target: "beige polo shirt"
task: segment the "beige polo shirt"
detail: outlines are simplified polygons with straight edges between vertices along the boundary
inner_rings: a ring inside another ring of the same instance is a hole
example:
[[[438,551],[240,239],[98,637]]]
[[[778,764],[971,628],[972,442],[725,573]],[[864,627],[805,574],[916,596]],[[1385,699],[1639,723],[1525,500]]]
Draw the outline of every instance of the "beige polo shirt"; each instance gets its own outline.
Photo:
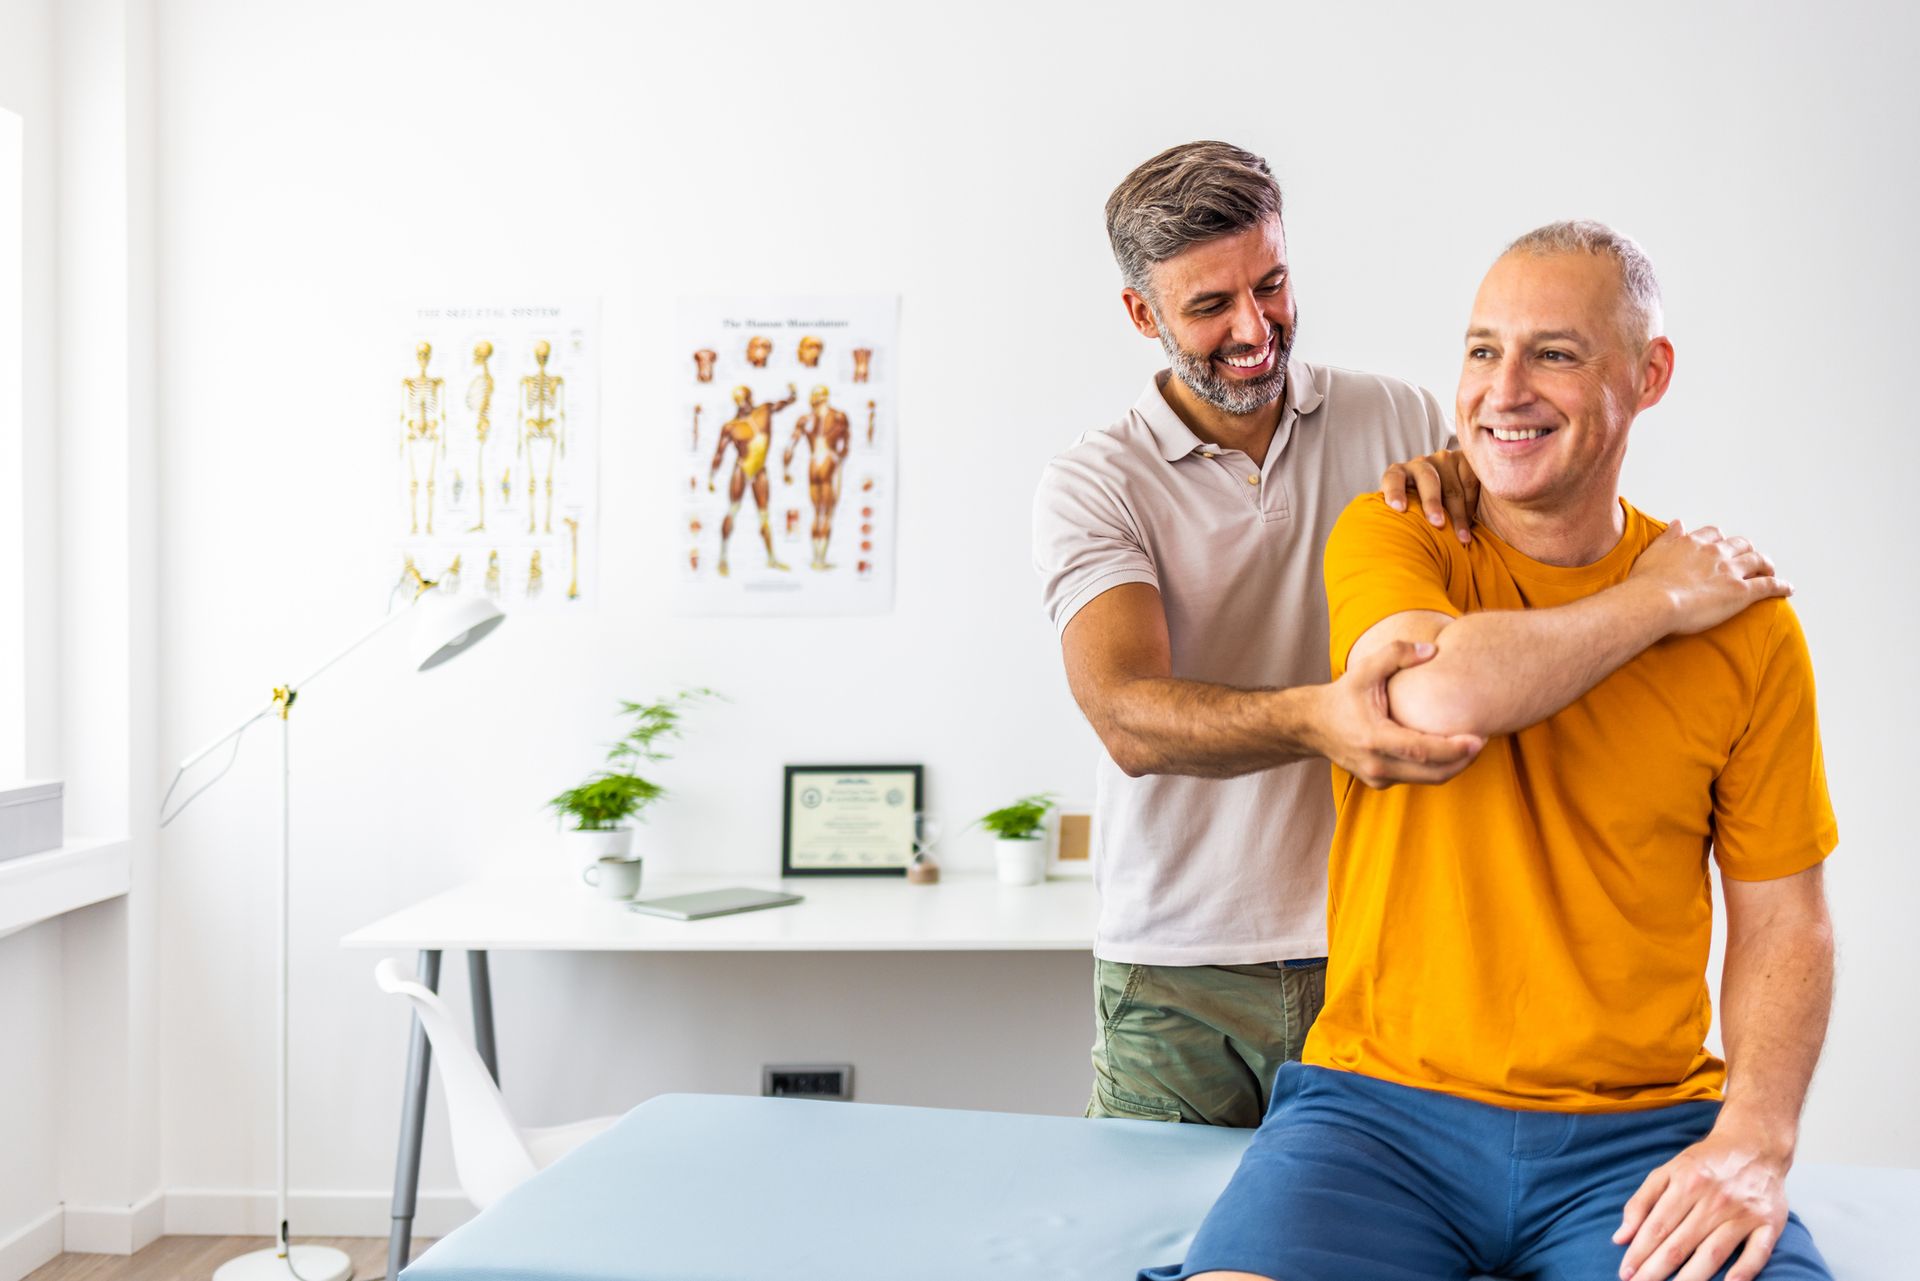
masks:
[[[1159,390],[1169,372],[1158,374],[1123,420],[1083,436],[1047,466],[1036,494],[1034,548],[1048,611],[1059,631],[1094,597],[1125,582],[1156,586],[1167,615],[1174,677],[1243,688],[1296,686],[1329,680],[1328,617],[1321,572],[1323,546],[1339,514],[1356,494],[1375,489],[1386,466],[1449,445],[1452,431],[1434,395],[1402,381],[1297,361],[1290,362],[1282,417],[1262,467],[1243,453],[1203,443],[1174,413]],[[1110,961],[1170,965],[1241,964],[1325,955],[1325,878],[1334,820],[1328,765],[1316,759],[1223,781],[1170,775],[1128,778],[1103,751],[1098,768],[1092,854],[1100,905],[1095,954]]]

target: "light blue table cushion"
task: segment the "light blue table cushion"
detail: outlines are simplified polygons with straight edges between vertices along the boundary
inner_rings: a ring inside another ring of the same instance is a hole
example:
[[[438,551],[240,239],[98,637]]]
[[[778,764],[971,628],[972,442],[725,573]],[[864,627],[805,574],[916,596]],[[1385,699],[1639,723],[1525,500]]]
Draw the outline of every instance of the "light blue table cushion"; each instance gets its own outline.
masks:
[[[512,1278],[546,1281],[806,1281],[873,1277],[893,1281],[978,1281],[982,1278],[1130,1278],[1144,1262],[1177,1260],[1236,1165],[1251,1132],[1180,1125],[728,1096],[667,1095],[654,1098],[439,1242],[404,1272],[405,1281],[477,1281]]]
[[[1185,1125],[722,1096],[657,1096],[437,1244],[404,1272],[403,1281],[991,1281],[1129,1281],[1142,1265],[1177,1261],[1237,1163],[1251,1132]],[[1806,1166],[1794,1172],[1789,1192],[1841,1281],[1911,1281],[1920,1271],[1901,1255],[1899,1232],[1920,1215],[1920,1172]]]

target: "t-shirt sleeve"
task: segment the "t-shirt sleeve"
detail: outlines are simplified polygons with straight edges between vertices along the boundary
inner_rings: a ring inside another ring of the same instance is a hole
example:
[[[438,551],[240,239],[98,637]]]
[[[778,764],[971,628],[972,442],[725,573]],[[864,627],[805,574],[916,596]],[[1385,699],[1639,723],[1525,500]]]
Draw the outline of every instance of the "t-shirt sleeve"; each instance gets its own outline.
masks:
[[[1139,582],[1159,587],[1159,577],[1129,510],[1091,465],[1065,456],[1049,463],[1035,496],[1033,520],[1033,551],[1035,566],[1042,582],[1045,607],[1058,632],[1062,632],[1080,609],[1103,592],[1124,583]]]
[[[1324,574],[1329,608],[1332,676],[1337,679],[1345,671],[1347,656],[1358,639],[1374,625],[1395,614],[1415,610],[1430,610],[1458,617],[1463,611],[1449,596],[1449,561],[1413,503],[1407,512],[1394,512],[1377,493],[1355,498],[1335,524],[1324,553]]]
[[[1767,880],[1791,875],[1821,862],[1838,844],[1837,828],[1829,797],[1818,728],[1811,657],[1797,615],[1785,601],[1779,603],[1763,649],[1750,719],[1713,786],[1714,855],[1724,875],[1736,880]]]

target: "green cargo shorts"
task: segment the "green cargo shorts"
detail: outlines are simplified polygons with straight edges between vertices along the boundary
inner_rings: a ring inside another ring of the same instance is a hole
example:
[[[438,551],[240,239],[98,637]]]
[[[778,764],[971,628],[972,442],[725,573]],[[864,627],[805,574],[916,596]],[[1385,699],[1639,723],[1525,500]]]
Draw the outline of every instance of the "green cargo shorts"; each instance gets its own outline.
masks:
[[[1086,1116],[1187,1122],[1251,1128],[1261,1123],[1280,1062],[1300,1059],[1306,1036],[1325,999],[1325,960],[1221,966],[1157,966],[1096,961],[1097,1039],[1091,1050],[1095,1081]]]

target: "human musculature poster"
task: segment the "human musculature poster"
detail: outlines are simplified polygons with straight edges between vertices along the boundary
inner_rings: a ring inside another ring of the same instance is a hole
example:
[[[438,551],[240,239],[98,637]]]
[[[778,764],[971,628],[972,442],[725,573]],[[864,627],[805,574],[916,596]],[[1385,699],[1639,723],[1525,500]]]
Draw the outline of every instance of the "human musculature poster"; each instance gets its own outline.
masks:
[[[550,303],[425,306],[406,309],[387,360],[398,416],[381,429],[393,440],[396,467],[388,586],[417,586],[416,572],[456,595],[485,595],[505,609],[574,610],[591,603],[597,578],[597,372],[598,302],[555,301]]]
[[[673,426],[687,460],[678,485],[678,605],[684,614],[845,615],[883,613],[892,609],[895,541],[893,491],[896,473],[897,296],[770,296],[682,300],[679,320],[680,352]]]

